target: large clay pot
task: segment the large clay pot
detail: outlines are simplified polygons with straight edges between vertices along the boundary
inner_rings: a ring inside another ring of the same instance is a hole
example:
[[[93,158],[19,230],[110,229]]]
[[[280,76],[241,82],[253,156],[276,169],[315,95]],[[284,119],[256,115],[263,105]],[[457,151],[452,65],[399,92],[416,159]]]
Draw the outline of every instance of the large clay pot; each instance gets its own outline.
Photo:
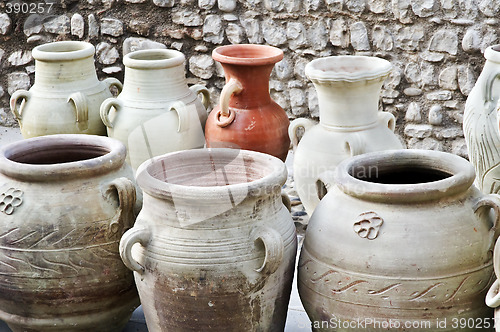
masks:
[[[287,155],[290,142],[287,133],[289,122],[286,112],[275,102],[271,98],[269,92],[269,78],[275,63],[279,62],[283,57],[283,53],[279,48],[263,45],[242,44],[244,45],[227,45],[216,48],[212,54],[213,59],[221,63],[225,73],[226,83],[220,95],[220,104],[213,109],[208,118],[205,133],[207,147],[225,147],[257,151],[269,154],[279,158],[284,161]]]
[[[133,211],[136,198],[131,169],[125,162],[125,148],[122,143],[110,138],[90,135],[52,135],[19,141],[0,149],[0,319],[6,322],[13,331],[122,331],[139,301],[132,274],[122,263],[118,249],[119,241],[124,231],[132,226],[135,218]]]
[[[292,121],[289,128],[289,133],[294,149],[294,177],[296,190],[307,212],[311,215],[320,199],[318,195],[318,177],[324,171],[334,169],[343,160],[352,156],[374,151],[403,148],[402,143],[393,132],[395,128],[395,118],[391,113],[378,111],[380,90],[384,81],[390,73],[392,66],[388,61],[380,58],[363,56],[333,56],[313,60],[305,66],[305,73],[315,86],[318,95],[320,122],[316,125],[312,120],[301,118]],[[305,132],[299,143],[297,133],[299,128],[304,128]]]
[[[174,50],[158,49],[151,49],[132,52],[125,55],[123,61],[125,68],[123,91],[118,97],[105,100],[101,106],[101,117],[108,129],[108,136],[116,138],[126,145],[128,151],[127,160],[135,170],[147,159],[170,152],[194,148],[203,148],[205,143],[204,128],[207,117],[207,108],[209,104],[209,91],[201,85],[194,85],[188,88],[184,72],[184,64],[185,58],[182,53]],[[197,98],[198,93],[203,95],[203,103]]]
[[[492,251],[499,230],[500,200],[498,195],[483,195],[474,185],[474,168],[463,158],[443,152],[420,150],[379,151],[344,160],[338,167],[334,177],[335,183],[319,204],[311,218],[306,232],[298,269],[298,288],[303,305],[317,331],[335,330],[340,331],[353,330],[349,322],[372,322],[365,328],[371,331],[421,330],[424,325],[416,326],[412,322],[424,322],[426,330],[441,331],[476,331],[488,319],[492,328],[492,310],[485,305],[484,298],[493,278]],[[490,209],[494,209],[495,221],[490,215]]]
[[[463,127],[468,150],[469,160],[473,163],[476,173],[476,186],[485,193],[498,193],[500,189],[500,136],[499,132],[497,114],[500,89],[500,45],[496,45],[487,48],[484,53],[486,61],[483,69],[468,97],[465,105]]]
[[[286,167],[277,158],[257,152],[231,149],[199,149],[172,153],[147,161],[138,169],[137,182],[144,192],[144,205],[133,228],[125,233],[120,244],[120,252],[124,262],[134,273],[149,331],[283,331],[292,283],[297,244],[295,230],[290,214],[283,204],[280,190],[286,179]]]
[[[99,117],[99,107],[105,99],[112,96],[109,87],[114,86],[121,90],[122,84],[115,78],[108,78],[101,82],[97,78],[94,60],[95,49],[92,44],[80,41],[61,41],[41,45],[34,48],[32,54],[35,60],[35,82],[29,91],[19,90],[13,93],[10,100],[10,107],[21,128],[21,132],[24,138],[53,134],[83,134],[106,135],[106,128]],[[21,100],[20,106],[17,104]]]

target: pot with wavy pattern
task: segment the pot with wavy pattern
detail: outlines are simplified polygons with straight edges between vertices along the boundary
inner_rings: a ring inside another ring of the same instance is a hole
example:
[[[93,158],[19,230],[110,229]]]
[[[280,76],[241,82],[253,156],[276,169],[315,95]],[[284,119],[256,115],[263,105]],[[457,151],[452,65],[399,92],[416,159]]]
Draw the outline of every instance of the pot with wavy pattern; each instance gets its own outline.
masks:
[[[485,295],[493,280],[492,250],[499,232],[500,198],[496,194],[484,195],[473,185],[474,169],[465,159],[444,152],[420,150],[400,150],[369,153],[351,158],[341,163],[335,173],[327,172],[323,174],[324,181],[331,184],[328,192],[311,217],[306,233],[298,268],[298,285],[300,297],[316,331],[354,331],[348,322],[363,322],[369,331],[383,331],[420,330],[411,322],[426,322],[428,330],[445,331],[475,331],[488,320],[492,328],[492,310],[485,305]]]
[[[124,263],[133,271],[149,331],[159,332],[192,331],[283,331],[285,322],[293,277],[297,243],[295,229],[289,212],[282,202],[281,187],[286,179],[286,169],[284,163],[272,156],[257,152],[232,149],[201,149],[176,152],[155,158],[142,164],[137,172],[137,181],[144,193],[144,205],[133,228],[125,233],[121,240],[120,251]]]
[[[0,319],[6,322],[13,331],[58,331],[62,332],[81,331],[122,331],[139,301],[132,274],[122,263],[118,249],[119,240],[124,231],[132,226],[135,219],[136,192],[131,168],[125,162],[125,147],[118,141],[105,137],[90,135],[50,135],[16,142],[0,149]]]

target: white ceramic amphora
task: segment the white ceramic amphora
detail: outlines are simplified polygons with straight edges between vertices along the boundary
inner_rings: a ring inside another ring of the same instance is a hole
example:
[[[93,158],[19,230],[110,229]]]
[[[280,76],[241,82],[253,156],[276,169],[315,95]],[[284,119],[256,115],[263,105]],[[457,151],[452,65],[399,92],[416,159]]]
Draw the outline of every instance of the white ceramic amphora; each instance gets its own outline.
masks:
[[[116,78],[107,78],[102,81],[98,80],[94,63],[95,48],[92,44],[80,41],[61,41],[41,45],[34,48],[32,54],[35,60],[35,81],[29,91],[19,90],[13,93],[10,100],[10,107],[21,128],[21,132],[24,138],[53,134],[83,134],[106,135],[106,128],[100,119],[99,110],[101,103],[107,98],[111,97],[110,87],[114,86],[121,92],[122,85]]]
[[[307,76],[314,84],[318,95],[320,122],[316,125],[312,120],[301,118],[292,121],[289,128],[289,134],[295,151],[294,162],[294,174],[295,186],[299,196],[307,212],[311,215],[320,199],[318,191],[323,185],[317,181],[319,176],[324,171],[334,169],[343,160],[349,157],[373,151],[404,148],[394,133],[396,119],[390,112],[378,112],[379,96],[382,85],[392,68],[391,64],[386,60],[380,58],[363,56],[333,56],[314,60],[307,64],[305,70]],[[304,128],[305,132],[299,143],[297,136],[298,128]]]
[[[201,85],[194,85],[188,88],[184,70],[185,56],[180,51],[162,49],[138,50],[124,56],[125,73],[123,91],[117,98],[110,98],[104,101],[101,107],[101,118],[107,127],[108,135],[119,140],[127,146],[128,152],[127,160],[135,170],[141,163],[155,156],[175,151],[203,147],[205,142],[204,133],[204,128],[207,117],[207,109],[209,105],[209,91]],[[201,101],[197,98],[200,93],[203,97]]]

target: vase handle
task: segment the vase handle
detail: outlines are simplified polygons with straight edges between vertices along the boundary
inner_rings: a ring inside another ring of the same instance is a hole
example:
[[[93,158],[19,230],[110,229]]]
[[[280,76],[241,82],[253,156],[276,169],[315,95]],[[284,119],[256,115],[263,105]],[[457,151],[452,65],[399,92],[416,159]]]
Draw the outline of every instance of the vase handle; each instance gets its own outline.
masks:
[[[178,119],[178,123],[177,132],[181,133],[179,132],[185,131],[189,129],[189,113],[188,109],[184,103],[180,101],[175,101],[170,107],[170,111],[174,111],[177,113]]]
[[[113,86],[117,88],[118,92],[119,95],[123,89],[123,85],[119,80],[115,78],[110,77],[103,80],[103,81],[107,86],[109,91],[112,86]]]
[[[75,108],[76,116],[76,122],[79,130],[84,131],[88,129],[88,101],[86,95],[81,92],[75,92],[70,95],[67,99],[67,103],[72,102]]]
[[[205,86],[197,84],[190,86],[189,89],[198,96],[201,96],[201,102],[207,111],[210,105],[210,94],[208,90]]]
[[[351,157],[365,153],[365,141],[360,137],[358,133],[351,133],[344,141],[344,149],[347,154],[350,154]]]
[[[277,231],[272,228],[265,226],[260,226],[252,231],[251,236],[256,244],[259,240],[263,243],[265,250],[265,256],[263,265],[259,268],[254,271],[259,272],[265,275],[270,275],[276,271],[282,262],[284,249],[284,245],[283,240],[281,236]]]
[[[486,295],[485,301],[488,306],[492,308],[497,308],[500,304],[500,282],[497,278],[490,288]]]
[[[486,207],[491,208],[494,212],[494,219],[493,224],[489,232],[489,246],[490,250],[492,249],[498,236],[497,232],[499,231],[500,219],[500,195],[494,194],[488,194],[478,200],[475,204],[473,208],[476,214],[482,207]]]
[[[234,121],[235,117],[235,113],[229,109],[229,100],[233,94],[241,92],[243,88],[241,84],[237,79],[231,78],[223,88],[220,97],[220,106],[217,112],[216,117],[216,121],[217,125],[221,127],[225,127],[229,125]]]
[[[329,190],[329,189],[334,182],[334,177],[335,171],[333,170],[326,170],[319,175],[317,180],[316,181],[316,185],[317,195],[320,201],[325,195],[326,195]]]
[[[145,268],[138,262],[132,257],[132,248],[134,244],[138,243],[143,247],[147,246],[150,240],[151,235],[150,231],[144,228],[138,228],[134,227],[126,231],[123,235],[120,241],[119,248],[119,252],[123,262],[129,269],[143,275]]]
[[[287,193],[286,193],[282,191],[281,193],[281,197],[283,205],[286,207],[289,212],[291,212],[291,201]]]
[[[292,144],[292,148],[295,150],[298,145],[299,141],[298,137],[297,136],[297,131],[299,128],[303,128],[305,133],[307,130],[315,125],[315,122],[309,119],[305,118],[297,118],[290,123],[288,130],[288,134],[290,138]]]
[[[396,120],[395,116],[391,113],[387,112],[378,112],[378,116],[381,121],[385,122],[388,128],[393,132],[395,131],[396,125]]]
[[[123,108],[123,102],[119,99],[112,97],[105,100],[104,100],[100,107],[100,116],[102,121],[106,127],[111,128],[113,128],[113,124],[110,120],[109,117],[109,113],[112,107],[114,107],[117,112]]]
[[[116,191],[118,195],[118,210],[112,219],[109,225],[108,238],[119,232],[120,228],[127,229],[133,226],[134,220],[134,208],[136,200],[136,190],[134,184],[130,179],[124,177],[113,179],[107,192]]]
[[[16,119],[21,127],[22,127],[22,112],[26,103],[30,96],[30,92],[26,90],[16,90],[12,95],[10,99],[10,107],[13,114]],[[22,99],[21,105],[20,106],[18,111],[17,107],[18,99]]]

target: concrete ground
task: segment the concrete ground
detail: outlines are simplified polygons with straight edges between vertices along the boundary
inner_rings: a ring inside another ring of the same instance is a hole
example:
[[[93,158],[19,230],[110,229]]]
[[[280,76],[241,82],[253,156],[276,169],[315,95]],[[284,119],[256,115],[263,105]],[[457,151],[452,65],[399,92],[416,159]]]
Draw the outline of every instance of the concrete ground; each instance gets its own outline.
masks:
[[[310,321],[304,310],[297,291],[296,278],[295,278],[290,301],[286,324],[285,332],[311,332]],[[133,314],[129,323],[126,327],[123,332],[148,332],[141,307],[139,307]],[[0,146],[22,139],[19,128],[10,128],[0,127]],[[7,325],[0,320],[0,332],[11,332]],[[290,155],[286,162],[288,168],[291,168],[293,155]],[[299,241],[302,237],[302,234],[299,235]],[[298,244],[300,249],[301,240]],[[298,275],[295,272],[295,277]]]

